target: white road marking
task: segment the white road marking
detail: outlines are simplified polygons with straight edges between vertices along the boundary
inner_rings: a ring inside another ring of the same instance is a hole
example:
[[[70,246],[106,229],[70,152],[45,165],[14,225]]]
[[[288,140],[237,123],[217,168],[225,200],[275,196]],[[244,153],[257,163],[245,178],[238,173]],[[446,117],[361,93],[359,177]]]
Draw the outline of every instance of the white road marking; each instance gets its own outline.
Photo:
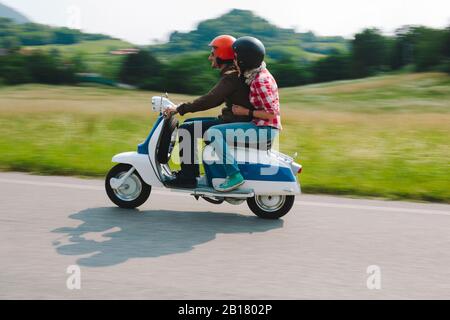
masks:
[[[424,214],[441,215],[450,216],[450,211],[422,209],[405,208],[381,206],[359,205],[330,203],[297,200],[295,205],[300,206],[310,206],[332,208],[366,210],[371,210],[389,212],[396,212],[407,213]],[[63,183],[22,180],[0,178],[0,183],[8,183],[26,185],[45,187],[52,187],[85,190],[105,191],[103,186],[99,186],[76,184]],[[176,192],[153,189],[151,193],[160,195],[181,196],[185,197],[190,195],[188,191],[184,192]]]

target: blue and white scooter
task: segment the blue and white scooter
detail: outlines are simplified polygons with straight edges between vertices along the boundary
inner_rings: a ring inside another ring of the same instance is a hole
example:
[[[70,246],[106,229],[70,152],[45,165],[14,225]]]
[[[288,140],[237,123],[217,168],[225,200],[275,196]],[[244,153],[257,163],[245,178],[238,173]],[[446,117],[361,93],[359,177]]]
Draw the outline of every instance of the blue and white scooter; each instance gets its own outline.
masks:
[[[259,149],[255,147],[243,146],[235,146],[236,158],[245,182],[239,189],[224,193],[216,191],[214,187],[223,182],[225,177],[216,166],[208,165],[207,161],[203,161],[206,174],[198,179],[198,186],[194,189],[180,189],[167,186],[166,182],[173,179],[173,174],[168,164],[176,141],[178,125],[178,121],[175,116],[163,117],[164,110],[175,105],[165,96],[152,98],[153,111],[160,113],[147,139],[139,145],[136,152],[128,152],[115,155],[111,162],[119,163],[111,169],[107,175],[105,183],[106,191],[112,202],[122,208],[135,208],[143,204],[149,198],[152,187],[168,188],[174,191],[188,192],[197,199],[202,198],[211,203],[220,204],[225,201],[231,204],[238,205],[246,201],[253,213],[262,218],[269,219],[277,219],[287,214],[294,204],[295,196],[301,193],[300,185],[296,175],[302,171],[302,166],[294,162],[292,158],[268,148]],[[203,159],[214,160],[214,148],[208,145],[203,149]]]

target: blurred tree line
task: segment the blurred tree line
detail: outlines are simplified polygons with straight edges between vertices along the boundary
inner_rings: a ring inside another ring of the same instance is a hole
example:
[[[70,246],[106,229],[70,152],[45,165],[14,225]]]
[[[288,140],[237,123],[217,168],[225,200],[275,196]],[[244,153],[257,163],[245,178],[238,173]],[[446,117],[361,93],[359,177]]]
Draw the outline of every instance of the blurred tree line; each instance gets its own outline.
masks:
[[[81,71],[85,68],[83,62],[76,56],[69,60],[61,57],[57,50],[53,50],[49,53],[41,51],[34,51],[24,54],[17,49],[9,52],[7,55],[0,56],[0,83],[12,85],[18,84],[29,83],[60,84],[76,84],[76,73]]]
[[[209,43],[214,37],[220,34],[230,34],[237,38],[246,35],[251,35],[261,40],[265,45],[271,57],[277,60],[285,58],[288,56],[298,60],[310,60],[317,56],[326,55],[330,54],[333,50],[347,50],[348,41],[342,37],[327,37],[317,36],[312,32],[298,33],[294,29],[286,28],[281,28],[258,16],[250,10],[233,9],[219,17],[203,21],[199,23],[196,29],[188,32],[182,32],[176,31],[171,33],[167,43],[156,45],[152,45],[149,49],[158,56],[168,58],[181,54],[205,50],[205,44]]]
[[[299,60],[285,53],[276,58],[269,56],[267,60],[269,69],[275,77],[280,87],[285,87],[338,80],[361,78],[387,72],[405,71],[444,71],[450,73],[450,27],[445,29],[436,29],[419,26],[407,26],[397,30],[394,36],[384,36],[378,29],[367,29],[357,34],[350,42],[350,49],[346,51],[332,50],[329,55],[316,61]],[[218,72],[211,69],[207,56],[208,51],[179,54],[167,60],[162,60],[149,50],[143,49],[136,54],[129,54],[120,66],[116,81],[130,84],[142,89],[193,94],[203,94],[217,82]],[[56,84],[63,83],[76,83],[76,73],[89,71],[83,61],[83,56],[63,57],[55,50],[44,52],[35,50],[23,53],[19,46],[10,46],[6,54],[0,53],[0,83],[13,84],[32,82]]]
[[[268,57],[268,68],[276,79],[280,87],[298,86],[306,84],[367,77],[386,72],[394,72],[404,69],[408,71],[441,71],[450,73],[450,26],[446,29],[435,29],[419,26],[407,26],[397,30],[395,36],[385,36],[377,29],[366,29],[356,35],[352,41],[349,52],[335,51],[326,57],[314,62],[300,62],[288,56],[282,56],[279,60]],[[158,60],[149,51],[142,51],[137,55],[131,55],[124,61],[120,75],[120,80],[145,89],[160,90],[183,93],[200,94],[205,92],[212,87],[217,79],[217,72],[212,71],[207,60],[207,54],[185,54],[164,63]]]
[[[0,48],[13,49],[23,46],[30,46],[54,44],[66,45],[78,43],[82,41],[97,40],[111,39],[111,37],[100,34],[92,34],[84,33],[80,31],[63,27],[54,27],[30,22],[21,24],[15,23],[11,19],[0,17]]]
[[[184,54],[164,63],[160,62],[151,52],[142,49],[139,53],[128,56],[123,63],[119,75],[119,81],[136,86],[142,89],[165,91],[172,92],[190,94],[199,94],[203,93],[212,87],[218,79],[218,73],[212,69],[208,60],[208,54],[200,53]]]

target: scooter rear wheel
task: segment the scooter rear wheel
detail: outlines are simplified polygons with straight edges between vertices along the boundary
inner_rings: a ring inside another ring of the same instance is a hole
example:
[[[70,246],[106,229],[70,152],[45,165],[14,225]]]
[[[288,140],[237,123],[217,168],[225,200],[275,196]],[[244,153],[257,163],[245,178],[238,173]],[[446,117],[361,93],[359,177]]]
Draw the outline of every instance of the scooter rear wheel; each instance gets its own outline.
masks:
[[[124,184],[118,189],[113,189],[109,181],[113,178],[119,179],[127,173],[133,166],[126,164],[118,164],[109,171],[105,180],[105,188],[108,196],[112,202],[121,208],[132,209],[137,208],[147,201],[151,192],[151,186],[145,183],[137,171],[135,171],[126,179]]]
[[[291,195],[256,195],[253,197],[247,199],[247,203],[252,212],[259,217],[265,219],[278,219],[285,215],[289,212],[293,205],[295,200],[295,196]]]

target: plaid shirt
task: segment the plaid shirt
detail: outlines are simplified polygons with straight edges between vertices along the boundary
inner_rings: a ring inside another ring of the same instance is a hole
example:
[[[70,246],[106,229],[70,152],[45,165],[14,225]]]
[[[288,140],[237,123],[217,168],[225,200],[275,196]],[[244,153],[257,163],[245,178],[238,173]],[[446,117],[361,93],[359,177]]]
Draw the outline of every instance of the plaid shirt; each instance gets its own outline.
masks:
[[[263,69],[260,73],[256,75],[250,86],[250,101],[255,108],[255,110],[261,110],[276,115],[275,119],[269,120],[254,118],[253,121],[257,126],[270,126],[280,130],[282,129],[280,117],[280,109],[277,83],[271,74],[267,69]]]

